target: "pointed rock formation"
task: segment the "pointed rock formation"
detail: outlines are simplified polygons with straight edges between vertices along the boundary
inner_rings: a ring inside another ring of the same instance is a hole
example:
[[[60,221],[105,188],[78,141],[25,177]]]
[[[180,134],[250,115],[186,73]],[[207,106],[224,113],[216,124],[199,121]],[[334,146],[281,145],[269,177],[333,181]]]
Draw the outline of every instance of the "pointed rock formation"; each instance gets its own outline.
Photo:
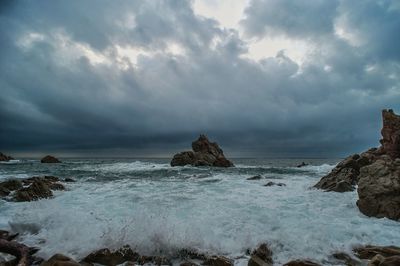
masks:
[[[205,135],[201,135],[196,141],[192,142],[192,147],[193,151],[186,151],[176,154],[173,158],[171,162],[171,166],[183,166],[185,165],[202,166],[231,167],[233,163],[227,159],[225,157],[222,150],[217,143],[209,141]]]
[[[0,161],[5,161],[14,160],[14,158],[10,156],[8,156],[0,152]]]
[[[378,148],[373,148],[359,155],[357,154],[348,157],[337,165],[330,173],[322,178],[314,187],[330,191],[342,192],[354,190],[354,186],[359,185],[357,190],[359,197],[357,204],[361,212],[368,216],[381,217],[385,217],[396,220],[400,220],[400,116],[395,114],[392,109],[382,111],[383,126],[381,132],[382,138],[379,142],[383,145]]]

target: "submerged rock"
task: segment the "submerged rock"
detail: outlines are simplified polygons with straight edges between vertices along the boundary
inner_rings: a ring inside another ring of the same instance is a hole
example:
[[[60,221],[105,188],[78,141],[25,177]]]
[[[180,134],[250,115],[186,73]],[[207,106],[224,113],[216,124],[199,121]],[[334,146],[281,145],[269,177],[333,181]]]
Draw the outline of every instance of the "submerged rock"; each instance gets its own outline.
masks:
[[[271,181],[264,185],[264,186],[268,187],[273,186],[286,186],[286,184],[282,183],[276,183]]]
[[[50,155],[48,155],[46,156],[41,159],[41,163],[61,163],[61,161],[57,159],[57,158]]]
[[[246,179],[247,180],[259,180],[263,178],[261,175],[255,175],[257,176],[253,176]]]
[[[268,245],[269,244],[263,243],[257,249],[253,251],[250,258],[248,262],[248,266],[269,266],[273,265],[273,261],[272,256],[273,254]]]
[[[302,164],[297,165],[298,169],[299,168],[303,167],[306,166],[310,165],[304,162],[300,163]]]
[[[0,161],[5,161],[14,160],[14,158],[10,156],[8,156],[0,152]]]
[[[182,166],[186,165],[201,166],[230,167],[233,166],[233,163],[227,159],[225,157],[222,150],[217,143],[209,141],[205,135],[201,135],[196,141],[192,142],[192,147],[193,151],[186,151],[175,154],[171,162],[171,166]]]

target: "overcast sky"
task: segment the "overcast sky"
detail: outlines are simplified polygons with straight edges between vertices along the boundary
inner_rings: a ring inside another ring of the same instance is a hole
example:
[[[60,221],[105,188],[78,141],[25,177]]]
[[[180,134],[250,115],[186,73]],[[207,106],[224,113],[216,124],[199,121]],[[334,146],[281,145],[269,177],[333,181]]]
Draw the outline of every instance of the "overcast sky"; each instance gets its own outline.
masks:
[[[202,132],[220,144],[228,156],[344,156],[379,144],[382,108],[391,108],[400,113],[400,1],[277,0],[196,0],[106,1],[2,0],[0,6],[0,151],[16,154],[37,154],[50,152],[62,155],[100,155],[167,156],[176,151],[190,148],[190,142]]]

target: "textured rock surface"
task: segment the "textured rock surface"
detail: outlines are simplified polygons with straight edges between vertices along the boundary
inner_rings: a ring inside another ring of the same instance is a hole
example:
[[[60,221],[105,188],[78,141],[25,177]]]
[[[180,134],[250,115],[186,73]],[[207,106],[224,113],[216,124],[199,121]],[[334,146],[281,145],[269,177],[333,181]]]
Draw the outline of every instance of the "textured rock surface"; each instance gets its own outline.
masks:
[[[46,156],[41,159],[41,163],[60,163],[62,162],[53,156],[49,155],[48,155]]]
[[[39,265],[42,266],[81,266],[81,264],[66,256],[61,254],[55,254],[48,260]]]
[[[321,265],[312,261],[308,260],[295,260],[291,261],[283,265],[284,266],[321,266]]]
[[[104,265],[118,265],[128,261],[135,261],[139,259],[139,254],[134,251],[128,245],[116,250],[111,250],[107,248],[98,250],[98,251],[93,252],[87,256],[81,261],[83,262],[90,263],[94,263]]]
[[[8,156],[0,152],[0,161],[7,161],[15,159],[14,158],[10,156]]]
[[[228,167],[233,166],[233,163],[227,159],[225,157],[222,150],[217,143],[209,141],[205,135],[200,135],[199,139],[192,143],[192,147],[193,151],[186,151],[176,154],[173,158],[171,162],[171,166],[182,166],[186,165],[201,166],[205,166]]]
[[[400,159],[393,160],[387,155],[381,157],[371,165],[363,167],[360,174],[357,191],[360,199],[357,201],[357,205],[362,213],[368,216],[372,216],[380,218],[385,217],[396,220],[400,220]]]
[[[382,138],[380,141],[385,152],[388,155],[393,159],[400,157],[400,116],[395,114],[394,114],[393,110],[383,110],[382,114],[383,122],[383,126],[381,132]]]
[[[272,252],[269,247],[267,243],[262,243],[257,249],[252,252],[251,257],[248,262],[248,266],[266,266],[273,265]]]

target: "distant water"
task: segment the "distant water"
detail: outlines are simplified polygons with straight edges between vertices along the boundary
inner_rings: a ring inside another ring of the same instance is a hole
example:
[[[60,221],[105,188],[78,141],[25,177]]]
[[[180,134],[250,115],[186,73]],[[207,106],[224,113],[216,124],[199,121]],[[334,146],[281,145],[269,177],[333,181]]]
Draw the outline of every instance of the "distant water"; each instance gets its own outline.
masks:
[[[47,257],[56,253],[62,253],[79,259],[93,250],[105,247],[119,247],[128,243],[144,254],[172,254],[181,248],[193,248],[214,254],[222,254],[234,258],[245,254],[246,249],[253,248],[262,242],[269,242],[274,253],[274,260],[279,264],[295,258],[312,258],[322,262],[333,252],[350,250],[351,246],[357,244],[400,245],[400,223],[385,219],[368,218],[361,214],[356,207],[357,192],[343,193],[324,192],[309,188],[334,167],[338,160],[306,159],[250,159],[234,160],[236,167],[224,169],[218,168],[170,167],[167,160],[151,159],[70,159],[61,164],[42,164],[38,161],[24,160],[0,164],[0,180],[12,177],[24,178],[36,175],[53,175],[63,178],[72,177],[78,182],[66,184],[67,191],[55,192],[55,198],[35,202],[19,203],[0,201],[0,229],[13,229],[22,233],[22,241],[30,245],[41,247],[39,255]],[[285,183],[284,187],[268,187],[262,186],[269,181]],[[253,181],[245,179],[255,175],[262,175],[265,179]],[[303,161],[312,165],[301,168],[294,167]],[[235,264],[246,265],[247,259],[237,259]]]

